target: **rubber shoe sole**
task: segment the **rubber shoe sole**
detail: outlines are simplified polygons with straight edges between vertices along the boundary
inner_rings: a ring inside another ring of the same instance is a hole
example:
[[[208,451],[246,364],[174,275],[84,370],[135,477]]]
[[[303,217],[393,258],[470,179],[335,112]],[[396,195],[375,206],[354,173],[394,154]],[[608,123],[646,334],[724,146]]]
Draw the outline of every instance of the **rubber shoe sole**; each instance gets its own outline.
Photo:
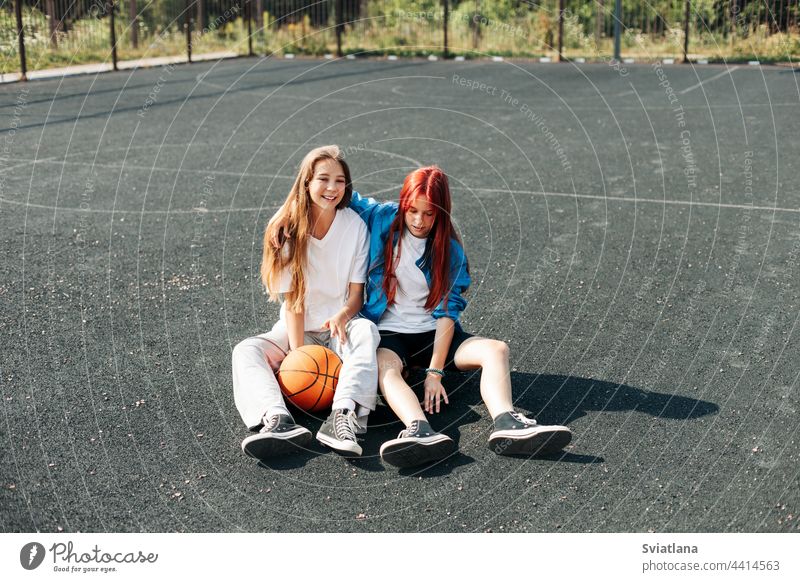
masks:
[[[380,456],[383,461],[399,468],[408,468],[443,459],[453,453],[455,449],[455,442],[445,435],[438,434],[430,437],[410,438],[400,438],[385,442],[380,449]]]
[[[560,451],[571,442],[572,434],[567,427],[537,426],[524,430],[516,430],[496,431],[490,436],[488,446],[494,452],[501,455],[524,455],[528,456],[553,454]]]
[[[347,440],[339,440],[322,433],[317,433],[316,438],[320,443],[332,449],[338,453],[346,457],[360,457],[363,451],[361,446],[354,442]]]
[[[309,446],[311,439],[311,432],[304,428],[300,427],[291,431],[277,434],[273,433],[261,433],[248,437],[243,440],[241,447],[244,453],[251,457],[259,460],[282,455],[295,453]]]

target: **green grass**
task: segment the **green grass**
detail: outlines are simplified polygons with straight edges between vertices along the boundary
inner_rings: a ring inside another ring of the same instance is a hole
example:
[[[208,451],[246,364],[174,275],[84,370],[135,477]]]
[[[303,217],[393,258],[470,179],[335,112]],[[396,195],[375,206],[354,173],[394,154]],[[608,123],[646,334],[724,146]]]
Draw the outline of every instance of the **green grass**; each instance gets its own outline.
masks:
[[[477,28],[466,11],[469,7],[463,3],[452,15],[449,26],[449,54],[473,58],[481,55],[530,58],[546,56],[556,58],[557,23],[551,13],[536,10],[502,23],[495,20]],[[51,41],[44,16],[38,10],[25,7],[27,65],[30,71],[79,64],[111,62],[108,20],[85,18],[74,22],[69,33],[58,33],[57,48]],[[440,20],[407,20],[388,15],[366,19],[346,28],[342,40],[344,53],[368,56],[395,55],[407,57],[423,57],[442,54],[443,34]],[[714,61],[745,61],[780,62],[800,58],[800,33],[769,35],[765,26],[743,38],[707,33],[690,36],[689,54]],[[276,28],[268,25],[261,31],[256,31],[253,22],[253,48],[256,54],[292,54],[318,56],[336,52],[336,35],[333,26],[314,28],[307,19]],[[186,55],[186,36],[178,25],[172,24],[171,30],[148,30],[141,26],[138,46],[134,49],[124,18],[117,21],[118,60]],[[621,42],[623,56],[643,60],[667,58],[682,59],[683,45],[680,23],[672,23],[673,34],[655,35],[626,29]],[[233,51],[240,55],[248,54],[247,23],[240,17],[204,34],[193,33],[192,54],[223,51]],[[569,59],[605,60],[613,54],[613,39],[604,36],[597,44],[593,35],[587,38],[579,21],[568,19],[565,23],[564,52]],[[14,13],[0,10],[0,73],[19,71]],[[271,15],[264,13],[264,23],[272,22]]]

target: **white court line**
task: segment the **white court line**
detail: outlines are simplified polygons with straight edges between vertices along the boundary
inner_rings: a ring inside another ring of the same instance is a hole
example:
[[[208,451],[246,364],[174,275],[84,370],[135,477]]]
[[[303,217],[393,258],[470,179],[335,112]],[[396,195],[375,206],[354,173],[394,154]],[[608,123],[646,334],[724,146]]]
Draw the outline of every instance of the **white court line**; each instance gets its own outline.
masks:
[[[584,194],[499,189],[493,188],[470,188],[471,192],[499,194],[515,194],[531,196],[557,197],[586,200],[609,201],[639,204],[669,205],[691,207],[704,207],[718,209],[728,209],[800,214],[800,208],[789,208],[779,207],[677,200],[627,197]],[[31,208],[45,209],[51,211],[78,212],[103,214],[159,215],[182,214],[215,213],[221,214],[262,212],[267,209],[277,208],[277,205],[268,205],[257,207],[235,208],[213,208],[197,207],[189,209],[151,210],[138,210],[84,209],[72,207],[59,207],[15,201],[0,197],[0,203],[4,203]],[[399,191],[399,185],[376,191],[364,191],[370,195],[377,195],[386,192]]]
[[[244,173],[240,171],[200,169],[184,167],[182,168],[147,166],[127,163],[123,165],[96,163],[50,158],[32,159],[14,158],[9,161],[20,163],[4,168],[0,168],[0,173],[33,164],[40,165],[44,164],[57,165],[68,164],[72,167],[81,166],[95,168],[102,168],[116,170],[140,170],[150,172],[163,172],[171,174],[179,173],[188,174],[230,176],[263,179],[283,179],[292,181],[297,177],[292,175],[279,175],[250,172]],[[366,183],[375,184],[392,185],[396,183],[388,181],[367,181]],[[418,161],[402,156],[398,156],[409,161],[417,166],[421,167]],[[360,183],[364,183],[363,179]]]
[[[703,80],[696,84],[678,92],[679,96],[685,94],[701,86],[705,83],[710,82],[722,76],[730,74],[734,71],[741,67],[738,66],[734,66],[731,68],[723,71],[713,76]],[[617,97],[621,97],[635,94],[635,90],[630,90],[614,95]]]
[[[475,192],[547,196],[611,201],[691,206],[751,210],[759,210],[793,213],[800,213],[800,209],[776,207],[691,201],[672,200],[566,193],[500,189],[492,188],[471,188]],[[172,173],[179,171],[183,173],[209,175],[223,175],[239,177],[294,180],[295,176],[266,174],[249,172],[245,174],[236,171],[142,166],[131,164],[120,165],[56,160],[51,158],[35,160],[14,159],[10,161],[57,165],[68,163],[72,166],[88,166],[112,169],[133,169]],[[251,208],[217,209],[187,209],[141,211],[144,214],[156,214],[208,212],[252,212],[264,209],[253,207]],[[399,190],[399,186],[387,181],[361,180],[360,184],[388,185],[381,190],[364,191],[371,195]],[[84,212],[110,213],[110,210],[82,210],[78,208],[58,207],[58,210]],[[0,202],[16,205],[24,205],[24,203],[0,197]],[[53,206],[29,204],[28,207],[55,210]],[[0,173],[26,165],[22,163],[6,168],[0,168]],[[123,211],[117,212],[137,214],[139,211]]]
[[[130,169],[157,172],[165,172],[173,174],[177,172],[190,174],[217,175],[242,177],[244,173],[235,171],[182,168],[147,166],[138,165],[129,163],[124,165],[83,162],[71,160],[57,160],[53,158],[33,160],[27,160],[19,158],[15,158],[10,161],[17,162],[23,162],[6,168],[0,168],[0,173],[32,164],[40,165],[44,164],[53,165],[59,165],[68,164],[72,167],[79,166],[101,168],[116,170]],[[264,174],[250,172],[246,174],[247,177],[260,178],[270,178],[294,180],[296,176]]]
[[[269,99],[278,97],[295,101],[299,100],[312,102],[317,101],[319,97],[311,97],[304,95],[292,95],[285,92],[279,93],[275,88],[255,86],[257,87],[242,87],[236,90],[241,93],[251,93],[259,96],[263,96],[269,92]],[[328,97],[323,102],[334,102],[352,104],[371,105],[391,105],[391,103],[377,102],[357,102],[352,99],[340,98],[332,98]],[[196,75],[196,82],[214,88],[227,91],[231,87],[211,82],[205,79],[208,72]],[[409,79],[426,79],[445,80],[448,78],[443,76],[419,75],[404,77],[391,77],[380,80],[394,80],[401,79],[405,81]],[[402,97],[408,97],[409,95],[394,90],[399,88],[395,86],[390,92]]]
[[[640,198],[568,193],[522,191],[497,189],[490,189],[472,188],[473,191],[483,192],[502,193],[537,195],[572,198],[611,201],[665,205],[675,205],[691,207],[703,207],[767,211],[794,213],[800,213],[800,208],[790,208],[737,204],[662,199]]]
[[[725,70],[713,76],[703,80],[698,83],[683,90],[678,92],[678,94],[685,94],[701,86],[706,82],[710,82],[725,75],[729,75],[736,70],[740,68],[738,65],[733,67]]]

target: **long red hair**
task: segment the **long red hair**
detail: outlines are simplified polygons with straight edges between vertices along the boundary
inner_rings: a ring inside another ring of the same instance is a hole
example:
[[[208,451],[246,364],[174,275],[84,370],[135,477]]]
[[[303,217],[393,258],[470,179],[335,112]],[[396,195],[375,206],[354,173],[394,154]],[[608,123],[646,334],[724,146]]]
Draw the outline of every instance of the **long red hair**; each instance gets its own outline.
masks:
[[[435,166],[427,166],[414,171],[405,178],[400,194],[398,213],[390,227],[384,251],[385,267],[383,286],[389,305],[394,303],[397,285],[396,270],[402,251],[402,236],[405,226],[405,214],[418,197],[422,197],[428,201],[434,210],[434,222],[426,243],[424,262],[429,262],[431,274],[430,290],[425,306],[428,311],[433,310],[447,295],[451,287],[450,274],[450,252],[451,238],[462,243],[451,222],[451,197],[447,177],[441,169]],[[395,256],[394,242],[397,238],[397,251]]]

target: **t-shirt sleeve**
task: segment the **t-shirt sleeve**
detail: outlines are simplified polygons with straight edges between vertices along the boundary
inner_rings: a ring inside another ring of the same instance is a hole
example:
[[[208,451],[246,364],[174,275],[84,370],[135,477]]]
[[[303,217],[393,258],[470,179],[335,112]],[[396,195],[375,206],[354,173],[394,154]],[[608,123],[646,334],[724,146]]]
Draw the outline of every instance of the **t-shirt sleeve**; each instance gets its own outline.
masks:
[[[369,242],[367,228],[364,222],[358,219],[357,224],[358,228],[357,233],[358,241],[356,247],[356,253],[353,263],[353,267],[350,274],[349,282],[354,283],[365,283],[367,278],[367,273],[369,258]]]
[[[292,285],[291,274],[288,269],[283,269],[280,275],[280,279],[278,293],[283,294],[287,293],[292,290]]]

